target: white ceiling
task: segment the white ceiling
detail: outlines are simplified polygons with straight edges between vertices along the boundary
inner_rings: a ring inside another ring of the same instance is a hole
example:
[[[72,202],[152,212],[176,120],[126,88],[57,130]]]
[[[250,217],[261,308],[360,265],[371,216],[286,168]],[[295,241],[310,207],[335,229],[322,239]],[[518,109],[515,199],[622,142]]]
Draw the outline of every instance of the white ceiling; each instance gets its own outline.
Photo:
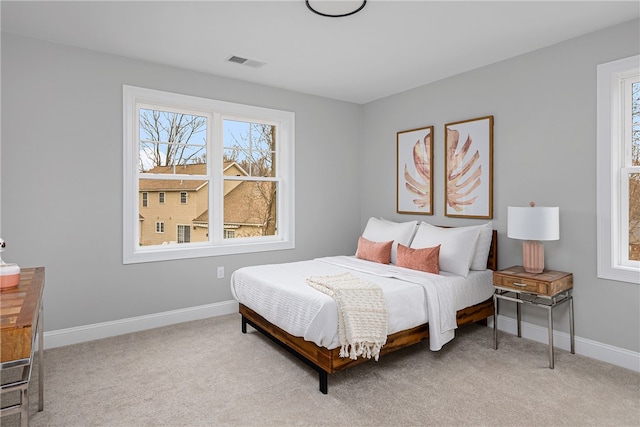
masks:
[[[309,12],[303,0],[273,1],[52,1],[32,2],[2,0],[1,5],[1,21],[2,31],[183,68],[361,104],[623,22],[640,18],[640,4],[637,0],[617,2],[609,1],[393,1],[369,0],[363,10],[352,16],[340,18],[322,17]],[[257,68],[226,62],[232,54],[264,62],[264,66]]]

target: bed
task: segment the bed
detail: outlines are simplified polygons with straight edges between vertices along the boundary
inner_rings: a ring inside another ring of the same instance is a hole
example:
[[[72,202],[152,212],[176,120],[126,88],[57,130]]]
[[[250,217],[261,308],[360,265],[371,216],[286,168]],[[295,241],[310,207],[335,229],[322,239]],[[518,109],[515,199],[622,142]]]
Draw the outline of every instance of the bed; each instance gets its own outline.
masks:
[[[411,221],[400,223],[374,218],[370,218],[359,241],[356,255],[327,257],[295,262],[244,267],[235,271],[231,278],[231,290],[239,305],[242,332],[246,333],[249,324],[300,359],[319,373],[319,390],[326,395],[328,391],[328,375],[371,359],[364,357],[341,357],[337,320],[339,311],[334,299],[308,285],[307,280],[312,277],[332,277],[347,273],[369,283],[373,283],[381,290],[388,309],[387,340],[379,351],[379,356],[427,340],[432,351],[437,351],[453,338],[457,327],[476,322],[486,324],[486,319],[494,314],[492,272],[497,269],[497,235],[490,222],[477,226],[446,228],[433,226],[424,222]],[[430,250],[430,260],[434,260],[433,253],[436,247],[437,274],[407,263],[407,253],[419,254],[423,266],[425,251]],[[372,259],[370,248],[390,248],[389,253],[377,251]],[[382,252],[383,261],[375,259]]]

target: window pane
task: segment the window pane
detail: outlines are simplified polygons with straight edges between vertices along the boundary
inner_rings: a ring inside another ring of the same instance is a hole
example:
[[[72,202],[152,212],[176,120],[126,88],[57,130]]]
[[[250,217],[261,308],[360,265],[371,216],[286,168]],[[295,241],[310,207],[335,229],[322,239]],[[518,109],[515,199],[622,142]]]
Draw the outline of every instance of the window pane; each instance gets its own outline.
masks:
[[[139,109],[139,141],[139,172],[162,173],[187,173],[173,170],[171,166],[186,165],[197,163],[206,164],[206,145],[207,123],[206,117],[159,110]],[[161,167],[165,169],[156,170]]]
[[[640,173],[631,173],[629,176],[629,260],[640,261]]]
[[[139,214],[140,232],[139,241],[141,246],[171,244],[208,241],[208,213],[209,209],[208,190],[208,181],[202,180],[139,179],[139,191],[152,194],[148,199],[148,206]],[[164,226],[164,234],[155,233],[156,222],[162,222]],[[159,202],[160,198],[155,194],[164,193],[164,203]],[[140,195],[140,204],[144,199]]]
[[[632,83],[632,148],[631,146],[632,154],[632,166],[640,166],[640,82]]]
[[[224,196],[224,238],[233,237],[237,238],[261,236],[271,236],[277,234],[276,225],[276,193],[277,183],[273,182],[239,181],[231,181],[225,180],[225,189],[230,189]]]
[[[223,143],[224,147],[223,160],[226,166],[235,162],[242,170],[242,175],[249,176],[275,177],[275,169],[276,127],[272,125],[229,120],[224,120],[224,139]]]

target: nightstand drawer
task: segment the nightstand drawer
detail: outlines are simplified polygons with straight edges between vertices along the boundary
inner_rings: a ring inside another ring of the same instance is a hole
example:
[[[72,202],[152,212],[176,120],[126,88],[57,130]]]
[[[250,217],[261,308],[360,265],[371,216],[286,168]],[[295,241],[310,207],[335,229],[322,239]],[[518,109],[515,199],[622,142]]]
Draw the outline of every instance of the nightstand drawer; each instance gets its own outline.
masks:
[[[493,272],[493,282],[495,287],[527,293],[542,295],[550,297],[573,288],[573,275],[569,273],[547,270],[542,273],[529,273],[525,272],[522,266],[516,266],[506,269]]]
[[[548,294],[548,283],[544,282],[538,282],[538,281],[520,278],[506,277],[502,276],[494,277],[494,286],[513,289],[518,291],[534,293],[546,295]]]

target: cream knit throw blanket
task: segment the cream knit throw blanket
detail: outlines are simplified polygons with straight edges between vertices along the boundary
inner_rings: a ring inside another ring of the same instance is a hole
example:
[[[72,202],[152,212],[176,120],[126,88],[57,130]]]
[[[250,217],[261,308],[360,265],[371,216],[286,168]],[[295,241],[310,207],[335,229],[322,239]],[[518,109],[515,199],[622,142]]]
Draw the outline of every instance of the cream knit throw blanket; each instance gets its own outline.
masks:
[[[310,277],[306,279],[307,283],[314,288],[334,298],[338,308],[338,329],[341,348],[339,357],[349,357],[355,360],[359,356],[378,360],[380,351],[387,339],[387,325],[388,319],[386,303],[382,292],[379,286],[358,278],[347,272],[343,274],[332,276]]]

